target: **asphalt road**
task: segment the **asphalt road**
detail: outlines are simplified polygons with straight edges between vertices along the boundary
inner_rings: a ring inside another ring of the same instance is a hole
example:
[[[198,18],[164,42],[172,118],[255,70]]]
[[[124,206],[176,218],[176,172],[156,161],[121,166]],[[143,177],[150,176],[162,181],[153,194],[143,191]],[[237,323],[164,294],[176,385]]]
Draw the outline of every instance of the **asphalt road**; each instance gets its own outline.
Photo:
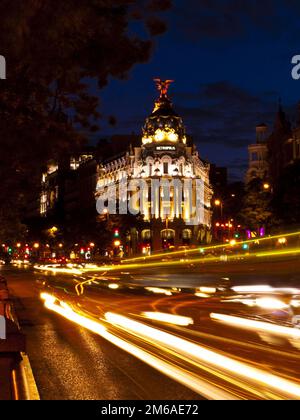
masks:
[[[40,395],[42,400],[113,399],[111,400],[126,399],[199,399],[200,397],[185,387],[171,380],[105,340],[82,328],[46,310],[40,300],[35,284],[36,279],[31,271],[20,269],[2,269],[1,274],[7,278],[11,294],[15,301],[20,324],[27,337],[27,350]]]
[[[145,268],[141,265],[130,272],[113,272],[104,276],[93,273],[82,276],[71,276],[40,273],[36,275],[23,269],[3,269],[12,293],[16,300],[18,315],[23,329],[28,337],[28,352],[42,399],[198,399],[203,397],[257,399],[300,397],[300,339],[289,334],[265,331],[264,327],[251,329],[212,319],[211,314],[229,315],[243,320],[249,319],[274,325],[289,325],[291,314],[287,311],[272,311],[246,305],[225,291],[221,295],[201,293],[200,287],[218,285],[243,285],[268,284],[274,287],[300,287],[299,275],[300,267],[298,258],[272,260],[203,265],[188,264],[178,267]],[[105,339],[64,318],[70,316],[70,308],[85,319],[93,319],[105,326],[108,332],[103,333]],[[146,313],[177,315],[193,321],[190,325],[176,325],[144,317]],[[45,291],[61,303],[52,310],[65,311],[61,316],[45,309],[39,295],[40,291]],[[75,291],[74,285],[90,279],[91,284],[86,284],[79,297]],[[238,368],[248,369],[245,377],[238,372]],[[119,339],[121,348],[132,347],[127,352],[117,347]],[[143,351],[142,357],[133,357],[129,352],[137,355]],[[226,357],[221,363],[217,364],[220,357]],[[148,367],[153,362],[157,369]],[[280,384],[274,388],[274,380]],[[235,362],[244,364],[236,367]]]

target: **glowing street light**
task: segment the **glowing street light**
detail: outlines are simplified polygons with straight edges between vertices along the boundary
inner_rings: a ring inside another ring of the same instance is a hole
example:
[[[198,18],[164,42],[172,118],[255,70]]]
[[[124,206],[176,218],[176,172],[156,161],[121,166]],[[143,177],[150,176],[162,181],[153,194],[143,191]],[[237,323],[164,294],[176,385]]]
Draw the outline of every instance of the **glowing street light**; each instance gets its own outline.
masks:
[[[265,191],[271,190],[270,189],[270,184],[268,183],[264,183],[263,187]]]
[[[38,249],[40,246],[40,244],[38,243],[34,243],[33,247],[36,249]]]
[[[214,202],[214,203],[216,207],[220,207],[221,217],[222,220],[223,218],[223,204],[221,200],[220,199],[216,199]]]

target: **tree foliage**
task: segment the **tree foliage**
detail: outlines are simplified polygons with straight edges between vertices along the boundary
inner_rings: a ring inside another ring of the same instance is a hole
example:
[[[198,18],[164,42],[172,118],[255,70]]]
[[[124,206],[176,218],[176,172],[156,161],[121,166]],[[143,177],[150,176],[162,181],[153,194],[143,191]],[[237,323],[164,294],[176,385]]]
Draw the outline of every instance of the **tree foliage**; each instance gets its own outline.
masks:
[[[124,79],[134,64],[147,61],[151,53],[153,43],[152,36],[163,32],[165,27],[160,18],[160,12],[170,7],[170,2],[166,0],[160,2],[153,0],[67,0],[61,1],[53,0],[1,0],[0,5],[0,54],[5,56],[7,64],[7,80],[0,80],[0,210],[5,225],[5,214],[9,213],[10,205],[15,207],[15,220],[17,225],[22,206],[28,199],[27,193],[38,187],[41,172],[49,158],[57,159],[79,148],[86,137],[81,133],[98,130],[97,123],[99,119],[99,95],[91,92],[89,80],[96,79],[99,88],[105,87],[111,77]],[[142,25],[147,31],[141,31]],[[138,24],[140,29],[134,31]]]
[[[274,217],[271,206],[271,197],[270,193],[265,191],[263,187],[263,181],[260,179],[253,179],[246,187],[245,194],[242,208],[240,212],[239,218],[242,222],[244,226],[252,230],[256,230],[264,226],[268,228],[274,223]]]

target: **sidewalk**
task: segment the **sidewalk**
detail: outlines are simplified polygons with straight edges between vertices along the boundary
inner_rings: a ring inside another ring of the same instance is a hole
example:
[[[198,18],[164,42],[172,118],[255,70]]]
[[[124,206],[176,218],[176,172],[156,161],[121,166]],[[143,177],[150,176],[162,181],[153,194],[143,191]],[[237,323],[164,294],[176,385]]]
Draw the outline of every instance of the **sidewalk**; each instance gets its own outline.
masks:
[[[35,384],[31,370],[29,361],[26,355],[26,339],[24,334],[20,331],[16,317],[14,313],[12,303],[9,299],[9,295],[6,280],[0,275],[0,315],[1,319],[0,350],[0,400],[18,400],[39,399],[38,393]]]

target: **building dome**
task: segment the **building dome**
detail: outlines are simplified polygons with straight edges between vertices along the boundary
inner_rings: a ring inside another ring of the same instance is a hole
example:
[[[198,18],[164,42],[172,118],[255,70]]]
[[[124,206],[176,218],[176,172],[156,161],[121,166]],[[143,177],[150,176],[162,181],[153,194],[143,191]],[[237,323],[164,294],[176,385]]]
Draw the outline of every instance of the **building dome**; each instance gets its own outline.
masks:
[[[172,81],[168,80],[163,82],[159,79],[155,79],[158,89],[160,92],[160,97],[156,100],[153,112],[146,120],[143,130],[143,136],[142,141],[144,145],[156,143],[169,143],[167,144],[181,143],[186,144],[186,137],[184,124],[180,116],[174,111],[171,100],[167,96],[168,87]]]

